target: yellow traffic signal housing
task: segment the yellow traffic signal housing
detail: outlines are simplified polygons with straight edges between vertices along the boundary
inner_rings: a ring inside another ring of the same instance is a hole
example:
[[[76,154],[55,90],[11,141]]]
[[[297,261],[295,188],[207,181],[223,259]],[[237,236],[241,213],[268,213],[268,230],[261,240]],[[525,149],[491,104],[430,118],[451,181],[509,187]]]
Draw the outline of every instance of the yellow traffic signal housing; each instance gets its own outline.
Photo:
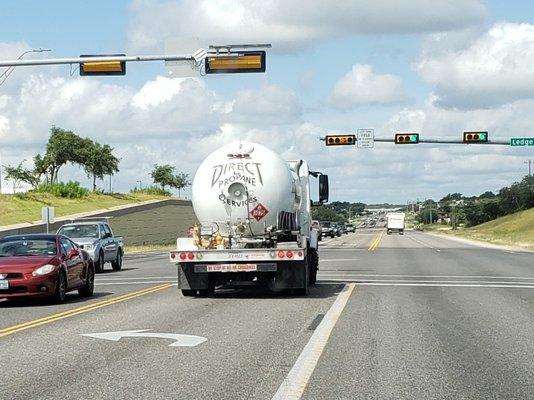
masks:
[[[239,51],[241,52],[223,53],[219,53],[216,58],[213,54],[209,54],[205,59],[205,73],[208,74],[235,73],[263,73],[266,69],[266,51]]]
[[[80,76],[96,76],[119,75],[126,75],[126,63],[123,61],[96,61],[94,62],[86,62],[80,63],[79,70]],[[82,55],[79,57],[103,57],[120,56],[124,56],[124,54],[114,54],[112,55]]]
[[[419,134],[417,133],[398,133],[400,134],[395,134],[395,144],[418,144],[419,142]]]
[[[332,146],[351,145],[355,145],[356,143],[356,135],[352,134],[348,134],[350,135],[327,135],[325,139],[325,142],[326,146]]]
[[[488,142],[488,132],[464,132],[463,135],[463,142],[466,143],[484,143]]]

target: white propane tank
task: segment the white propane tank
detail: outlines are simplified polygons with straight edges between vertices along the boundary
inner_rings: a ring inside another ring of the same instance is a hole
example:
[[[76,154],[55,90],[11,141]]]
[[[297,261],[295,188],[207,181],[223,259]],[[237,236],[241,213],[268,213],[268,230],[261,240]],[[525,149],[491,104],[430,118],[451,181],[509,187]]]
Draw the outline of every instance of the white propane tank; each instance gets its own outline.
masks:
[[[237,141],[221,147],[209,155],[201,164],[196,172],[192,185],[192,204],[198,220],[202,226],[214,226],[224,237],[230,233],[229,227],[239,226],[241,236],[248,237],[264,234],[265,227],[276,226],[279,211],[294,212],[298,206],[295,202],[294,184],[295,179],[287,163],[277,154],[260,144],[244,141]]]

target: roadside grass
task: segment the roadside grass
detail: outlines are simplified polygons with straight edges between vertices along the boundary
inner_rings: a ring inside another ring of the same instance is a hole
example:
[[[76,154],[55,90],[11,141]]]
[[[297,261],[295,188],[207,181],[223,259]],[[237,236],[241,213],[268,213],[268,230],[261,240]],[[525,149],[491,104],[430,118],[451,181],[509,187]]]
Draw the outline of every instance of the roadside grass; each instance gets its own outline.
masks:
[[[55,207],[55,216],[58,217],[109,208],[117,206],[136,203],[150,200],[163,199],[168,197],[152,195],[141,193],[115,194],[102,194],[92,193],[83,198],[75,199],[56,197],[47,193],[27,193],[15,195],[0,195],[0,226],[23,223],[31,223],[40,220],[41,216],[41,208],[45,206],[51,206]]]
[[[496,244],[514,246],[530,249],[534,249],[534,208],[526,210],[499,218],[474,227],[456,230],[454,231],[450,229],[444,230],[438,230],[439,233],[444,233],[475,240],[488,242]],[[436,231],[432,226],[429,230],[425,224],[424,230]]]

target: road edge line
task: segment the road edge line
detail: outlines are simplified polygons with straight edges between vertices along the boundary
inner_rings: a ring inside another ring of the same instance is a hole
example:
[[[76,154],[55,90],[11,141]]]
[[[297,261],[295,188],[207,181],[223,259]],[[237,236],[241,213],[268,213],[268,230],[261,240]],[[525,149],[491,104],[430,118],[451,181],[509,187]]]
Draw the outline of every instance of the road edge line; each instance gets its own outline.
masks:
[[[313,373],[331,334],[355,287],[355,283],[350,283],[345,286],[316,329],[293,366],[273,397],[272,400],[296,400],[300,399]]]

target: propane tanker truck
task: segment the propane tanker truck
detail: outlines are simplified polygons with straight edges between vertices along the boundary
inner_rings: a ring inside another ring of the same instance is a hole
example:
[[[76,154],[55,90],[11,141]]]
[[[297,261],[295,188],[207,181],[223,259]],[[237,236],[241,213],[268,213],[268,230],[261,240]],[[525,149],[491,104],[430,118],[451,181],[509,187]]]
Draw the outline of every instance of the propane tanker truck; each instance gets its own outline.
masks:
[[[262,145],[245,141],[238,141],[222,147],[210,154],[199,166],[192,183],[192,203],[198,222],[192,229],[191,237],[178,237],[176,250],[170,252],[170,261],[178,265],[178,286],[184,296],[211,296],[217,286],[238,287],[254,285],[266,286],[275,291],[288,290],[297,295],[307,295],[309,285],[315,284],[318,267],[318,232],[312,228],[311,207],[328,201],[328,175],[310,171],[307,162],[303,160],[285,161],[279,155]],[[312,202],[310,192],[310,177],[319,178],[319,202]]]

